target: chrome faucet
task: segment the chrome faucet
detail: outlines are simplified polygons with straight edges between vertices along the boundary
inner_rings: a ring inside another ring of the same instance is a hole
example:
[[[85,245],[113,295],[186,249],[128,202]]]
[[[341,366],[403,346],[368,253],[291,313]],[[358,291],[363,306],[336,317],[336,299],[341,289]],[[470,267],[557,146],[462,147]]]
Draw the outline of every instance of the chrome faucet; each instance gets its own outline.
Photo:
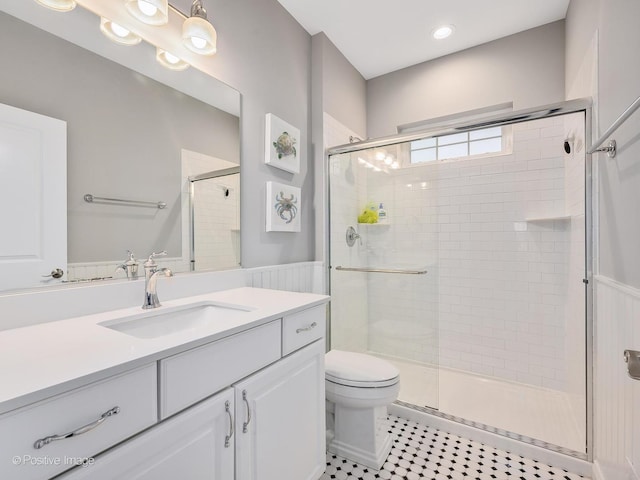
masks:
[[[167,268],[158,269],[158,265],[154,259],[155,257],[164,256],[168,253],[164,251],[157,253],[152,253],[144,264],[145,276],[145,291],[144,302],[142,306],[143,309],[149,309],[161,306],[156,292],[157,284],[157,280],[160,275],[168,277],[174,276],[171,270]]]
[[[129,280],[136,280],[138,277],[138,262],[135,257],[132,251],[127,250],[128,259],[118,266],[115,270],[116,273],[120,270],[125,271],[126,275]]]

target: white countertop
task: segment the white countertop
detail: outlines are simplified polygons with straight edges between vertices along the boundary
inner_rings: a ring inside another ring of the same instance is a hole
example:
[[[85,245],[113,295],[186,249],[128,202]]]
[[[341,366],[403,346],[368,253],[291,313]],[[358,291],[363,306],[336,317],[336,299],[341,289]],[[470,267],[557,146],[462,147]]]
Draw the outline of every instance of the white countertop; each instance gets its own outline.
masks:
[[[291,313],[325,303],[329,300],[329,296],[245,287],[163,302],[160,308],[144,311],[139,307],[135,307],[68,319],[0,332],[0,414],[78,387],[131,369],[270,321]],[[103,322],[133,315],[155,315],[165,310],[199,302],[217,302],[249,307],[250,311],[235,314],[203,329],[183,331],[149,339],[139,338],[98,325]]]

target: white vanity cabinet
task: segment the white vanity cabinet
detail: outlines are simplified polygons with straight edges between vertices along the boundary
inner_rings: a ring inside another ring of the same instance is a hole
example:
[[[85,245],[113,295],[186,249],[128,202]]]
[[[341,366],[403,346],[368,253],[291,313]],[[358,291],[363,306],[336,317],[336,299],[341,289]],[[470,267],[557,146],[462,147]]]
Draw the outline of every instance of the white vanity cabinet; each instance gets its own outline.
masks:
[[[0,416],[0,479],[15,480],[44,480],[73,467],[84,458],[90,457],[128,438],[157,422],[157,366],[153,363],[136,369],[53,397],[42,402],[27,406]]]
[[[324,341],[320,340],[286,357],[234,386],[236,407],[236,480],[317,480],[322,474],[326,466],[325,442]]]
[[[152,357],[145,357],[142,365],[133,364],[130,370],[0,415],[0,479],[25,480],[175,480],[318,480],[325,469],[325,448],[324,341],[326,306],[322,304],[305,309],[303,304],[280,316],[272,307],[267,316],[258,317],[244,326],[234,325],[208,340],[174,345]],[[56,459],[88,457],[86,464],[16,465],[12,456],[22,462],[29,456]],[[47,439],[41,448],[34,447],[38,439]],[[62,435],[76,430],[69,439]],[[110,416],[101,414],[114,409]],[[107,338],[119,340],[112,333]]]
[[[100,456],[94,465],[76,469],[64,476],[59,480],[230,480],[234,478],[233,399],[233,389],[228,389],[196,405]]]

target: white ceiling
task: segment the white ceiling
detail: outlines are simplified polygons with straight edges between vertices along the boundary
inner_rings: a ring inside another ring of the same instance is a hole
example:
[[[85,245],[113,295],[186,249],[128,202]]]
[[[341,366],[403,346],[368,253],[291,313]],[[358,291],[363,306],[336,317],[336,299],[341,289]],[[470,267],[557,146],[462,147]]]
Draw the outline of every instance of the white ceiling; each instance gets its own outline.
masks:
[[[569,0],[278,0],[312,36],[323,31],[328,37],[362,75],[368,79],[548,23],[565,18]],[[437,41],[431,37],[432,30],[443,24],[454,24],[455,33],[447,39]]]

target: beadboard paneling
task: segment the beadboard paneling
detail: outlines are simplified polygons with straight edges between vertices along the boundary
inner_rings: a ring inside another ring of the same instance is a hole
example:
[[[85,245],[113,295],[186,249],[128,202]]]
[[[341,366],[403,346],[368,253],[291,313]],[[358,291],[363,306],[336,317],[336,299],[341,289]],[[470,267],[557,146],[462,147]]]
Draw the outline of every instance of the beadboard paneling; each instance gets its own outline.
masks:
[[[628,349],[640,350],[640,291],[618,283],[606,277],[600,276],[595,278],[596,306],[594,376],[594,415],[595,443],[594,447],[595,477],[600,480],[638,480],[640,468],[640,381],[634,381],[627,375],[626,366],[623,360],[623,350]]]

